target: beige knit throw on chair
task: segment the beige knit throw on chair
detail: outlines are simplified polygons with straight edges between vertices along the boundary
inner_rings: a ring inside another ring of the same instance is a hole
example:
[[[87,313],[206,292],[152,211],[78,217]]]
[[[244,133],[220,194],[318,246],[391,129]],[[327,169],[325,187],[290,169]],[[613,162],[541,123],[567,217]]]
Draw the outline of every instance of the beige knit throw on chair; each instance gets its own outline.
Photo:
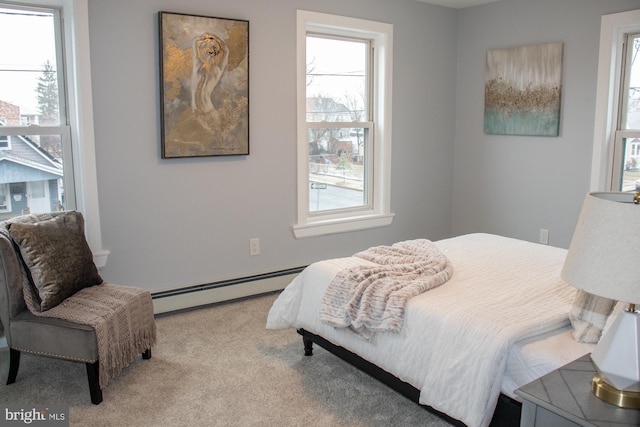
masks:
[[[63,319],[93,327],[96,331],[99,367],[99,384],[101,389],[105,388],[110,378],[114,378],[137,357],[156,343],[156,328],[150,292],[139,288],[104,283],[82,289],[56,306],[44,312],[38,311],[32,292],[25,281],[23,292],[26,304],[31,313],[37,316]]]

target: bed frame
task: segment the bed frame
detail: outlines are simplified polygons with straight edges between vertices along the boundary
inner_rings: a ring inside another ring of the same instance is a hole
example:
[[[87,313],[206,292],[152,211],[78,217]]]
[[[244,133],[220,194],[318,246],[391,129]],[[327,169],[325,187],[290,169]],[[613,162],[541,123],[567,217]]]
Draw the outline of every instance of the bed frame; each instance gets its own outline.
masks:
[[[419,403],[420,390],[396,377],[390,373],[350,351],[334,344],[320,336],[300,328],[296,330],[302,336],[305,356],[311,356],[313,352],[313,342],[391,388],[427,410],[439,416],[455,426],[464,427],[462,422],[430,407]],[[508,396],[500,394],[497,406],[490,425],[492,427],[520,427],[521,404]]]

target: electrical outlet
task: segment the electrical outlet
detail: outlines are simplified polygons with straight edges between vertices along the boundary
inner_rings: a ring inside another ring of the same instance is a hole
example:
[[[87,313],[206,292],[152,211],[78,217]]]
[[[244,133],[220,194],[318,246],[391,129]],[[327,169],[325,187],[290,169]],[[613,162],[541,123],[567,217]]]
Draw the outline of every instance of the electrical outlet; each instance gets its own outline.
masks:
[[[547,229],[540,229],[539,234],[539,243],[544,244],[548,244],[549,242],[549,230]]]
[[[250,254],[251,256],[255,256],[260,255],[260,239],[258,238],[253,238],[249,240],[250,246]]]

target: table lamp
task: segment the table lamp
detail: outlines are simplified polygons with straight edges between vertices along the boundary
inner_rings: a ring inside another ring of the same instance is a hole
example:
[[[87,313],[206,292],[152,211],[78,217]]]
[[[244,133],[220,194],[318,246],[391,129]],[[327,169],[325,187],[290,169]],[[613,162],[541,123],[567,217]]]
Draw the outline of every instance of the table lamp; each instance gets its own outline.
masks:
[[[592,382],[592,391],[598,398],[620,407],[640,408],[640,314],[636,309],[636,304],[640,305],[640,203],[640,194],[608,192],[593,192],[586,195],[561,274],[562,278],[570,285],[589,293],[630,304],[619,315],[608,331],[604,333],[591,356],[597,370]]]

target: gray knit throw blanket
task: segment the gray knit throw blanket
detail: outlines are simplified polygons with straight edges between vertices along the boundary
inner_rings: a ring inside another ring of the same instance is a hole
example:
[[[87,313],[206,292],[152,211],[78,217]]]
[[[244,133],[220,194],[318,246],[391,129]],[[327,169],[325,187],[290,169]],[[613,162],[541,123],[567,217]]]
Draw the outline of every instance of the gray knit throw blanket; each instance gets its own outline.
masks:
[[[321,303],[320,316],[322,321],[337,328],[350,328],[365,339],[370,339],[376,331],[391,331],[398,332],[402,327],[406,303],[412,297],[445,283],[453,275],[453,269],[449,261],[431,241],[424,239],[417,239],[397,243],[391,246],[379,246],[370,248],[353,256],[365,259],[376,264],[346,268],[338,272],[326,290]]]
[[[41,312],[37,309],[32,292],[28,285],[23,286],[23,292],[28,309],[36,316],[57,318],[91,326],[96,331],[99,368],[99,384],[101,389],[106,387],[110,378],[114,378],[137,357],[156,343],[156,328],[150,292],[139,288],[103,283],[99,285],[84,288],[51,309]]]

